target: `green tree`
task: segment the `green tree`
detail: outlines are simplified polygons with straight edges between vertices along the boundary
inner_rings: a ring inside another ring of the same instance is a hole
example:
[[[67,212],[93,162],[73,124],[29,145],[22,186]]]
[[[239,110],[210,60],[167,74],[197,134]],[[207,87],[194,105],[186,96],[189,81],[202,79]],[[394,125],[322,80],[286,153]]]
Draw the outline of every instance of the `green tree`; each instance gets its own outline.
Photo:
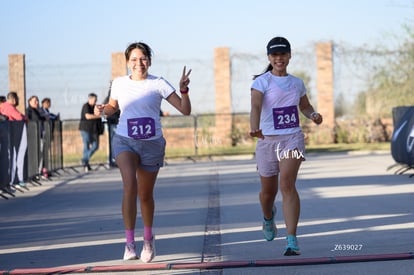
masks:
[[[406,24],[404,27],[406,31],[407,36],[401,40],[402,42],[396,51],[387,50],[382,52],[385,61],[382,66],[377,67],[374,71],[369,83],[369,87],[365,94],[366,110],[368,115],[379,117],[390,117],[392,108],[398,106],[409,106],[414,105],[414,29]],[[356,103],[360,104],[361,102]]]
[[[344,95],[342,94],[344,93],[340,93],[335,100],[334,105],[334,111],[335,117],[341,117],[346,115],[348,111],[348,107],[347,109],[348,104]]]
[[[354,108],[354,112],[357,116],[361,116],[366,115],[366,92],[360,92],[357,96],[354,103],[353,110]]]

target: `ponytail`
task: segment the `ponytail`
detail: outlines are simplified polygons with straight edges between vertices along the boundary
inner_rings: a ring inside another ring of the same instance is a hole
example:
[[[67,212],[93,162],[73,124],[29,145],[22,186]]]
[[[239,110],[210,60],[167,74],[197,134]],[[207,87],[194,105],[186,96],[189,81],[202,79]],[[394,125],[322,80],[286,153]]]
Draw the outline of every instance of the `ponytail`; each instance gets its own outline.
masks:
[[[270,63],[265,70],[261,74],[255,75],[254,74],[253,80],[260,76],[261,75],[267,72],[272,70],[273,68],[273,67]]]

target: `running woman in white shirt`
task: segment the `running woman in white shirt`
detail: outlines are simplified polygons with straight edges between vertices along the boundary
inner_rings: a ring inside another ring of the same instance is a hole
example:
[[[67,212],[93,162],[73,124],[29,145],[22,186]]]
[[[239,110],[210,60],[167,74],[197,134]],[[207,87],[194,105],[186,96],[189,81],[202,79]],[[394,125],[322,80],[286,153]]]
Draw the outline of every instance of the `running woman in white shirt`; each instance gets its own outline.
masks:
[[[181,113],[188,116],[191,112],[191,105],[188,93],[189,77],[191,70],[187,72],[185,66],[179,83],[181,96],[177,95],[174,87],[161,77],[153,76],[147,72],[151,64],[152,50],[147,44],[140,42],[130,44],[125,51],[125,55],[131,74],[114,79],[112,83],[111,94],[108,104],[97,106],[94,112],[98,114],[111,115],[119,109],[121,112],[117,129],[112,141],[113,152],[123,180],[123,189],[122,212],[125,227],[126,243],[124,255],[124,260],[137,259],[134,233],[135,229],[137,212],[137,199],[139,199],[144,227],[144,242],[140,257],[143,262],[150,262],[156,256],[154,238],[152,230],[155,206],[153,192],[158,172],[163,165],[165,152],[165,140],[162,133],[160,118],[160,107],[162,99],[165,99]]]
[[[250,136],[259,138],[256,147],[256,155],[257,167],[261,182],[261,190],[259,198],[264,217],[263,226],[264,237],[268,241],[273,240],[278,232],[274,221],[276,210],[274,204],[279,185],[283,200],[282,204],[287,233],[287,244],[284,252],[285,256],[299,255],[300,253],[296,236],[297,226],[300,213],[300,199],[295,185],[298,172],[301,163],[304,158],[304,136],[300,127],[298,109],[308,118],[318,124],[322,123],[322,116],[314,110],[308,99],[303,81],[296,77],[287,73],[287,69],[291,56],[291,50],[289,41],[282,37],[275,37],[268,42],[267,49],[267,55],[270,63],[264,73],[255,76],[251,89]]]

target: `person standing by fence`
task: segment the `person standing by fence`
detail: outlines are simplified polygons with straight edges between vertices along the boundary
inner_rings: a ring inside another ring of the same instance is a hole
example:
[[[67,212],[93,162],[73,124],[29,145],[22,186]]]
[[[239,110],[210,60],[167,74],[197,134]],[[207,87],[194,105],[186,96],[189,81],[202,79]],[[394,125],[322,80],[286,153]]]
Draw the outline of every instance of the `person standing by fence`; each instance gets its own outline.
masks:
[[[48,97],[44,98],[43,98],[41,102],[41,108],[42,112],[46,114],[49,118],[49,119],[53,121],[58,119],[59,118],[59,114],[56,115],[56,114],[50,112],[51,103],[51,99]]]
[[[27,151],[27,126],[26,128],[27,117],[23,114],[16,108],[19,104],[19,98],[16,92],[9,92],[7,96],[7,102],[1,103],[0,113],[7,117],[11,124],[10,126],[12,127],[12,122],[17,129],[19,129],[19,134],[10,139],[11,146],[8,150],[8,154],[10,158],[11,156],[8,174],[10,175],[10,182],[8,187],[7,185],[8,190],[12,192],[16,190],[13,189],[26,186],[25,182],[24,173],[24,159],[26,155]],[[11,130],[10,133],[15,134],[15,131]],[[17,123],[13,121],[22,121]],[[18,125],[20,122],[20,126]]]
[[[34,95],[28,98],[28,107],[26,108],[26,112],[29,122],[35,125],[36,132],[30,132],[34,128],[29,127],[29,135],[30,134],[35,134],[39,141],[38,146],[39,155],[38,164],[38,174],[43,173],[44,176],[48,175],[46,164],[48,159],[48,150],[49,152],[48,144],[46,141],[46,136],[45,123],[49,120],[49,116],[40,109],[39,104],[39,100],[37,96]]]
[[[0,96],[0,121],[8,120],[8,117],[2,114],[1,111],[3,103],[7,102],[7,98],[4,96]]]
[[[256,147],[256,155],[257,167],[261,182],[261,189],[259,198],[264,217],[263,226],[264,237],[268,242],[276,238],[277,230],[274,220],[276,213],[276,209],[274,205],[279,184],[283,199],[282,205],[287,233],[287,244],[284,252],[285,256],[299,255],[300,252],[296,236],[300,212],[300,199],[295,185],[298,172],[301,163],[304,159],[304,135],[299,124],[298,106],[303,114],[317,124],[322,123],[322,116],[314,110],[307,97],[305,86],[302,80],[286,72],[291,56],[290,42],[285,37],[274,37],[267,45],[267,55],[270,63],[264,73],[255,76],[251,88],[250,136],[259,138]]]
[[[7,101],[2,104],[1,103],[0,113],[5,116],[7,116],[8,120],[12,121],[15,120],[17,121],[26,120],[26,116],[16,109],[19,104],[19,98],[16,92],[9,92],[7,96]]]
[[[28,106],[26,109],[26,113],[30,121],[43,122],[49,119],[49,115],[41,110],[39,106],[39,100],[37,96],[31,96],[28,100]]]
[[[90,93],[88,96],[88,102],[82,105],[79,127],[83,143],[83,153],[82,157],[81,162],[84,168],[85,172],[91,171],[90,160],[93,154],[98,150],[99,146],[99,135],[101,134],[102,120],[100,115],[95,115],[94,110],[97,100],[97,95],[94,93]]]
[[[153,192],[158,173],[164,162],[165,148],[166,143],[162,133],[160,118],[160,108],[162,99],[165,99],[181,113],[188,116],[191,112],[191,106],[188,85],[190,81],[189,77],[191,70],[187,72],[185,66],[179,83],[181,98],[176,92],[172,85],[162,78],[149,74],[148,70],[151,65],[152,50],[147,44],[141,42],[130,44],[125,51],[125,55],[131,74],[114,79],[112,85],[111,96],[108,104],[101,105],[96,108],[95,114],[113,115],[117,110],[121,110],[119,122],[115,135],[112,142],[116,162],[120,170],[123,182],[123,190],[122,213],[125,227],[126,243],[123,260],[137,259],[134,234],[137,216],[137,201],[138,195],[144,227],[144,242],[140,257],[143,262],[150,262],[156,256],[154,238],[152,230],[155,206]]]
[[[117,126],[119,122],[120,110],[118,110],[113,114],[109,116],[105,116],[107,123],[108,129],[109,149],[109,154],[108,159],[110,168],[111,167],[116,167],[116,163],[112,150],[112,140],[116,131]],[[111,92],[112,81],[110,81],[110,84],[108,93],[103,103],[108,104],[110,98]]]

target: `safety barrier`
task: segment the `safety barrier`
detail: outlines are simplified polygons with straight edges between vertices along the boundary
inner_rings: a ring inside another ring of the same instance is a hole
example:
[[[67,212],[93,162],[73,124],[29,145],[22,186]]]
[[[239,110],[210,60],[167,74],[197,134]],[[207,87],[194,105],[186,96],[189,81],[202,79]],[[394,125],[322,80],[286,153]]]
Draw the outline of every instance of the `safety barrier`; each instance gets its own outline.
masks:
[[[24,181],[27,177],[27,128],[25,122],[20,121],[16,122],[2,121],[0,124],[0,185],[2,189],[11,184],[16,184],[20,181]]]
[[[404,172],[414,168],[414,106],[403,106],[399,107],[396,107],[392,109],[393,117],[394,129],[392,138],[391,143],[391,151],[393,159],[398,163],[396,164],[402,165],[402,171]]]
[[[57,170],[63,168],[62,131],[62,124],[60,120],[54,121],[39,122],[31,121],[27,122],[21,121],[0,121],[0,188],[3,189],[10,185],[16,185],[22,182],[31,181],[42,175],[46,176],[52,172]]]

